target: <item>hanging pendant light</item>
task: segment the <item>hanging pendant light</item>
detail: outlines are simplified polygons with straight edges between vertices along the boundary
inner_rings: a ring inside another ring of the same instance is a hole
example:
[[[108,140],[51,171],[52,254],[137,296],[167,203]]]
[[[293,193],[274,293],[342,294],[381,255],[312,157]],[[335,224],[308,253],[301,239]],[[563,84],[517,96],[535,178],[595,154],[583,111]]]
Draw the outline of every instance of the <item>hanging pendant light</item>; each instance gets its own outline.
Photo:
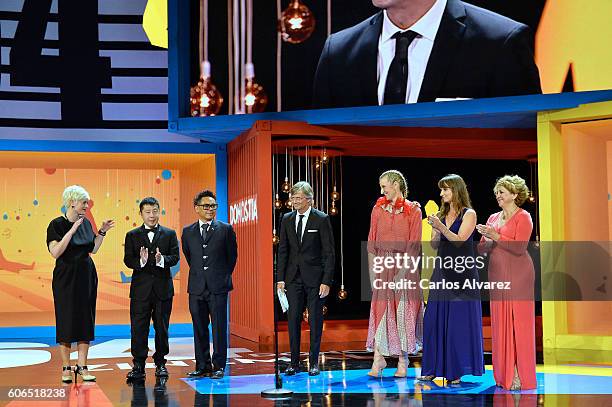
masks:
[[[331,206],[329,212],[330,215],[334,216],[338,214],[339,213],[338,209],[335,205],[335,201],[332,200]]]
[[[328,156],[325,148],[324,147],[323,152],[321,159],[321,163],[323,164],[327,164],[329,161],[329,156]]]
[[[214,116],[214,115],[218,114],[223,103],[223,98],[217,88],[211,80],[211,67],[209,61],[203,61],[201,65],[201,75],[197,84],[190,89],[190,96],[191,116],[196,117]]]
[[[272,239],[273,245],[278,245],[280,241],[279,236],[278,237],[276,229],[273,229],[273,237]]]
[[[334,184],[333,190],[331,194],[331,197],[332,201],[338,201],[340,199],[340,195],[336,188],[337,188]]]
[[[208,34],[207,30],[208,24],[208,0],[200,0],[199,40],[200,77],[196,85],[190,88],[190,115],[194,117],[214,116],[219,112],[223,102],[223,98],[211,79],[211,66],[208,60]]]
[[[285,177],[285,179],[282,185],[282,191],[285,193],[289,193],[289,192],[291,188],[288,177]]]
[[[279,21],[279,30],[283,41],[295,44],[301,43],[310,37],[314,30],[316,22],[313,14],[308,7],[303,4],[300,0],[291,0],[289,6],[281,13],[281,17]]]
[[[348,292],[344,289],[344,285],[342,284],[340,289],[337,295],[339,300],[345,300],[348,296]]]
[[[285,171],[286,177],[285,175],[284,181],[281,188],[284,193],[289,193],[291,188],[288,175],[289,173],[288,154],[288,150],[289,149],[285,148]]]
[[[279,194],[276,194],[275,197],[274,204],[274,208],[277,210],[281,209],[283,206],[283,204],[279,197]]]
[[[253,63],[246,63],[246,72],[245,95],[244,97],[245,113],[259,113],[264,111],[268,102],[268,98],[262,86],[255,81],[254,68]]]

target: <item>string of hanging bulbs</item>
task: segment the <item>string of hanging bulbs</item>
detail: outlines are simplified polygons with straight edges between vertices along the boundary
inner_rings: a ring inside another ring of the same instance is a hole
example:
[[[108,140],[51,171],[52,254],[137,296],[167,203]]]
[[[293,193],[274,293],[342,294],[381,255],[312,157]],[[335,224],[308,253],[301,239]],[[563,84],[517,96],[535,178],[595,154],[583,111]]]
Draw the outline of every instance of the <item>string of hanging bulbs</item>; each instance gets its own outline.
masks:
[[[228,44],[229,94],[228,114],[258,113],[265,111],[268,101],[268,97],[263,87],[255,80],[255,69],[252,59],[253,19],[253,0],[228,0]],[[218,114],[224,102],[223,97],[213,82],[211,76],[211,63],[208,59],[208,0],[200,0],[199,37],[199,53],[200,75],[199,80],[190,90],[190,114],[194,117],[214,116]],[[308,39],[315,29],[316,21],[312,12],[301,0],[290,0],[287,8],[278,14],[278,26],[279,40],[277,44],[277,110],[281,111],[281,71],[280,66],[282,47],[281,41],[291,44],[298,44]],[[330,31],[330,21],[331,0],[328,0],[328,35]],[[277,0],[277,8],[280,12],[281,0]]]

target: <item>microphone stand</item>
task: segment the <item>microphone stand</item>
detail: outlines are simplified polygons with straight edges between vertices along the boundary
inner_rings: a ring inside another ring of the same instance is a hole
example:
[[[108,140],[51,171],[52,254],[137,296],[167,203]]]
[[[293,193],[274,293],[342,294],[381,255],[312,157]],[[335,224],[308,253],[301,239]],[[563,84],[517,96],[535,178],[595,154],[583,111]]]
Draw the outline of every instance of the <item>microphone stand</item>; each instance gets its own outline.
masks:
[[[280,375],[279,368],[278,332],[278,320],[276,300],[277,274],[275,269],[274,272],[273,296],[274,334],[275,356],[274,368],[275,366],[275,388],[261,391],[261,397],[268,399],[288,399],[292,397],[293,391],[286,389],[282,387],[282,379]]]

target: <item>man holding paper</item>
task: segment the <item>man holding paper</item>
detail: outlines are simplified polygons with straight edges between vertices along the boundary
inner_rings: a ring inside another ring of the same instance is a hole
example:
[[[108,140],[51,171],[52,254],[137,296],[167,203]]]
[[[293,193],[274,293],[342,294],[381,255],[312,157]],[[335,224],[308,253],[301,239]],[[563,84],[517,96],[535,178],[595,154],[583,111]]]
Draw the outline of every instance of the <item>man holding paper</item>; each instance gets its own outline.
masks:
[[[291,366],[285,370],[285,375],[293,375],[299,372],[301,323],[305,297],[309,313],[310,333],[309,375],[314,376],[319,374],[318,362],[323,323],[323,311],[324,299],[329,293],[335,267],[335,248],[331,223],[327,214],[312,208],[313,192],[312,188],[307,182],[301,181],[292,186],[290,196],[295,210],[284,215],[281,224],[277,263],[278,281],[276,289],[286,291],[289,304],[288,321],[291,355]]]

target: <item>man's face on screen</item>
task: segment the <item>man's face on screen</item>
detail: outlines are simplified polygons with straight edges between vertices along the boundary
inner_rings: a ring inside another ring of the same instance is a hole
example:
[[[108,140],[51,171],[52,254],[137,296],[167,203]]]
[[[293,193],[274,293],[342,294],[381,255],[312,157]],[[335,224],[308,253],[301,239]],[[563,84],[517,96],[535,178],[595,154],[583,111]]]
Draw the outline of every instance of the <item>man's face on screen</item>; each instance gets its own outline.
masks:
[[[378,8],[385,9],[391,8],[402,5],[408,3],[413,0],[372,0],[372,4],[376,7]]]

